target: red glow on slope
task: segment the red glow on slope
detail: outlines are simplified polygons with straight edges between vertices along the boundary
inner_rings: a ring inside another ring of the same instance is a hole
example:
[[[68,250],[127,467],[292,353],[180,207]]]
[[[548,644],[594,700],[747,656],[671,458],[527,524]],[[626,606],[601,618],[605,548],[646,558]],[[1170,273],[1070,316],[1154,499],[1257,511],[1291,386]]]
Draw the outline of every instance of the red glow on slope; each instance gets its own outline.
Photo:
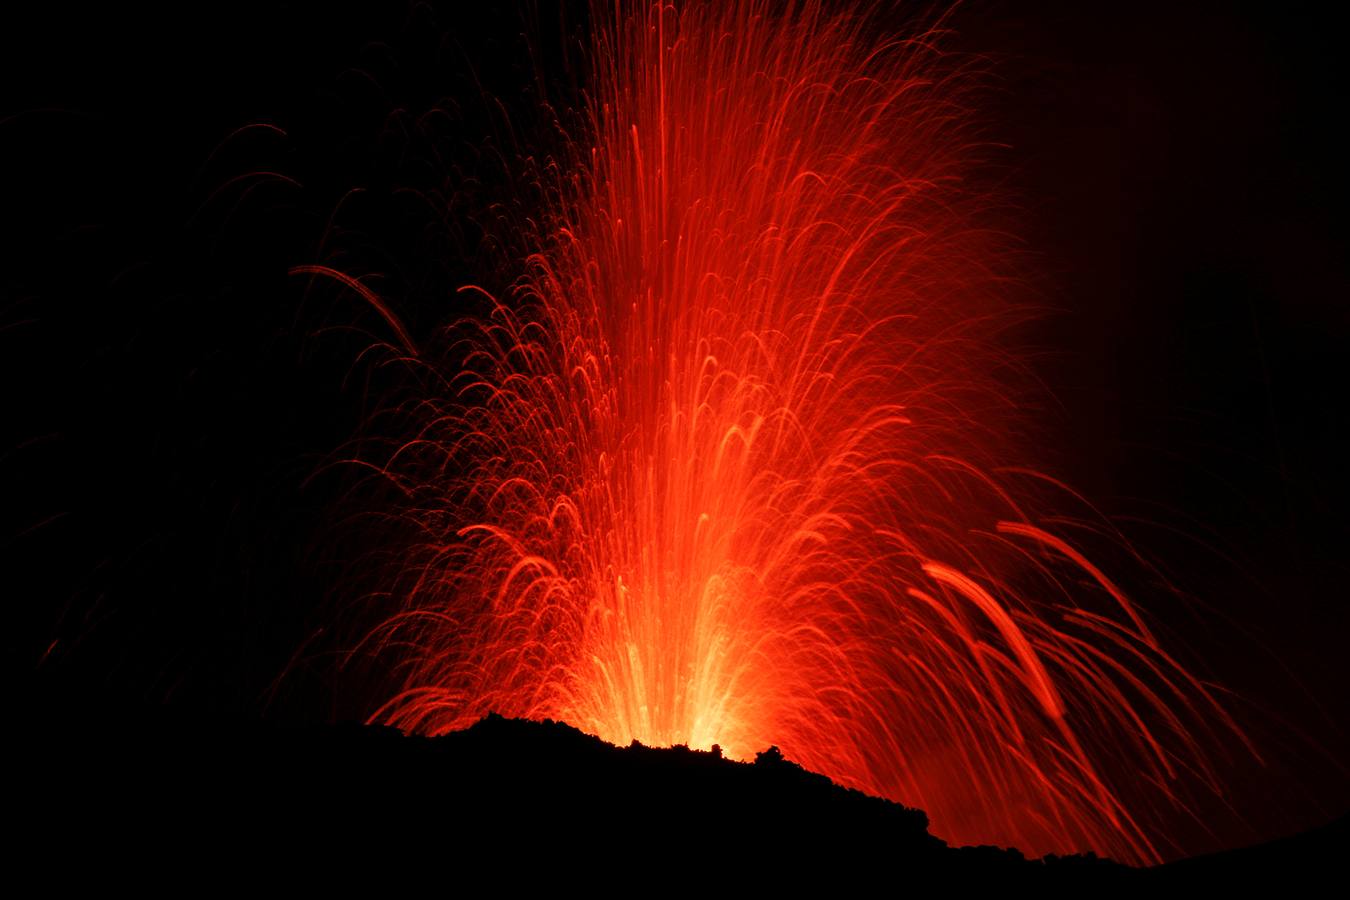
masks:
[[[617,743],[688,744],[746,758],[773,743],[806,768],[928,811],[936,834],[952,841],[1013,844],[1031,853],[1091,850],[1135,861],[1158,857],[1154,811],[1182,802],[1179,784],[1207,774],[1198,732],[1232,727],[1207,690],[1169,656],[1126,594],[1042,518],[1044,482],[1008,473],[1019,403],[996,334],[1021,313],[1003,294],[997,236],[982,229],[981,200],[963,187],[979,146],[965,106],[970,83],[922,36],[882,43],[860,21],[818,7],[728,2],[595,5],[589,100],[578,117],[559,119],[568,140],[560,155],[528,166],[544,207],[518,223],[523,272],[508,296],[488,296],[487,312],[458,322],[440,337],[441,355],[412,358],[429,388],[401,409],[416,429],[389,458],[365,461],[401,488],[423,542],[403,550],[388,591],[399,607],[370,637],[401,685],[373,718],[430,734],[465,727],[487,713],[563,720]],[[413,346],[386,306],[358,288]]]

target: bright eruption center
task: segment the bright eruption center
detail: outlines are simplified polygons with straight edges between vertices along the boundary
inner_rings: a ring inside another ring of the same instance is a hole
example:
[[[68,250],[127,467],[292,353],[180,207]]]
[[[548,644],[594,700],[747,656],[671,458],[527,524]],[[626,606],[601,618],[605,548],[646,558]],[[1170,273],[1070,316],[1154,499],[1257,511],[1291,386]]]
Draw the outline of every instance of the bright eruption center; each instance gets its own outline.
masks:
[[[1063,536],[1082,524],[1045,511],[1049,479],[998,468],[1015,461],[1019,390],[998,332],[1020,316],[1000,275],[1002,239],[982,221],[988,202],[967,185],[979,145],[966,106],[971,80],[932,47],[933,34],[879,42],[862,21],[802,3],[595,4],[587,99],[577,112],[557,115],[558,153],[521,152],[521,207],[499,210],[523,273],[508,291],[463,290],[469,312],[420,354],[407,353],[420,393],[391,411],[404,437],[387,457],[368,461],[407,497],[398,514],[418,531],[386,588],[399,607],[372,635],[400,686],[374,718],[429,733],[465,727],[487,713],[563,720],[617,743],[719,745],[742,759],[774,743],[808,769],[929,811],[936,834],[960,842],[1010,843],[1033,853],[1090,849],[1134,860],[1155,859],[1166,808],[1184,802],[1183,784],[1208,779],[1200,744],[1224,718],[1203,686],[1172,661],[1123,592]]]

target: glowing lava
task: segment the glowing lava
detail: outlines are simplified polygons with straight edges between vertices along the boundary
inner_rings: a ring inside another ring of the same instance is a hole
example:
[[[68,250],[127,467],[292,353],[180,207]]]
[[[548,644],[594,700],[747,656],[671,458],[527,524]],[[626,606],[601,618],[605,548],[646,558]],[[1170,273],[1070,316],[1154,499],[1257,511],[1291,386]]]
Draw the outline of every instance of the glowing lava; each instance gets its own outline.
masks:
[[[1232,727],[1205,687],[1173,661],[1129,598],[1069,540],[1067,519],[1047,514],[1046,497],[1071,498],[1046,478],[998,468],[1017,462],[1021,388],[999,332],[1023,316],[1002,276],[1006,243],[983,217],[990,201],[967,186],[981,149],[967,106],[972,80],[934,47],[935,33],[878,41],[875,21],[827,12],[818,3],[595,3],[586,101],[558,118],[558,152],[519,165],[537,208],[510,223],[521,269],[511,291],[463,290],[468,313],[415,354],[405,334],[404,362],[420,371],[424,392],[397,407],[413,430],[388,458],[363,460],[404,491],[403,516],[424,538],[400,549],[386,594],[398,607],[368,638],[398,686],[372,718],[430,734],[464,727],[487,713],[563,720],[617,743],[718,745],[741,759],[774,743],[791,759],[842,782],[926,809],[942,838],[1015,845],[1031,853],[1090,850],[1138,861],[1157,858],[1165,809],[1185,802],[1182,784],[1207,780],[1200,736]]]

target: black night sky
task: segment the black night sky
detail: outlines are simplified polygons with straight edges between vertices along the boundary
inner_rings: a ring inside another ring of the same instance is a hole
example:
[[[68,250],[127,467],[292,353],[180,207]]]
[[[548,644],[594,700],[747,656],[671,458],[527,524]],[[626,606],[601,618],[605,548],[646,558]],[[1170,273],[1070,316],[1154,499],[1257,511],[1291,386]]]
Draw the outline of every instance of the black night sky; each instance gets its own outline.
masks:
[[[7,706],[21,722],[163,711],[222,722],[316,723],[363,718],[371,706],[359,671],[334,672],[336,580],[350,577],[362,530],[331,528],[352,484],[325,466],[358,431],[381,379],[354,362],[384,322],[357,298],[286,274],[289,267],[320,260],[367,274],[416,336],[444,321],[459,285],[486,278],[485,212],[505,193],[490,158],[503,113],[528,130],[538,73],[565,98],[579,77],[558,46],[525,34],[564,35],[586,27],[583,11],[474,3],[234,4],[160,12],[57,6],[21,21],[12,5],[0,14],[0,221],[5,232],[0,280],[0,552],[7,619],[0,635]],[[951,47],[989,59],[987,132],[1004,147],[991,176],[1012,202],[1032,289],[1047,313],[1021,335],[1049,392],[1037,416],[1038,464],[1087,495],[1193,602],[1149,605],[1203,675],[1225,686],[1269,758],[1231,771],[1233,803],[1247,822],[1219,822],[1197,847],[1248,843],[1313,827],[1347,810],[1347,605],[1350,480],[1345,461],[1345,353],[1350,344],[1350,189],[1341,121],[1347,84],[1340,30],[1319,4],[993,2],[964,3],[949,17]]]

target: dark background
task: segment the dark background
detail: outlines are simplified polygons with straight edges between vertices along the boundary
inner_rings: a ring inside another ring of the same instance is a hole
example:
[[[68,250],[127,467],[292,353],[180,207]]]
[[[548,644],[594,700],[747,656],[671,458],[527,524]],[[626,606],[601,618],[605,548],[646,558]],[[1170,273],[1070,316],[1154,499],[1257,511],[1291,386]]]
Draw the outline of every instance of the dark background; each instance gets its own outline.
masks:
[[[538,76],[565,91],[574,74],[558,44],[523,36],[576,34],[585,22],[574,10],[482,10],[475,4],[365,4],[340,14],[324,4],[233,4],[174,13],[56,8],[35,18],[7,7],[0,22],[0,379],[0,565],[4,574],[3,680],[12,707],[63,717],[165,706],[227,721],[265,715],[293,722],[359,717],[372,699],[332,674],[334,581],[348,576],[364,548],[330,528],[347,484],[324,467],[358,431],[382,377],[355,363],[385,323],[349,293],[287,274],[289,266],[320,260],[371,280],[418,338],[453,312],[458,285],[507,278],[485,236],[493,202],[509,202],[496,152],[533,142]],[[1146,604],[1226,688],[1269,756],[1232,772],[1236,801],[1250,828],[1221,833],[1225,841],[1290,832],[1346,810],[1346,610],[1347,476],[1342,438],[1350,286],[1340,30],[1317,5],[970,3],[950,17],[952,48],[986,55],[996,76],[986,110],[990,134],[1008,147],[997,159],[1046,317],[1026,336],[1051,397],[1039,412],[1044,445],[1031,462],[1083,490],[1193,601]]]

